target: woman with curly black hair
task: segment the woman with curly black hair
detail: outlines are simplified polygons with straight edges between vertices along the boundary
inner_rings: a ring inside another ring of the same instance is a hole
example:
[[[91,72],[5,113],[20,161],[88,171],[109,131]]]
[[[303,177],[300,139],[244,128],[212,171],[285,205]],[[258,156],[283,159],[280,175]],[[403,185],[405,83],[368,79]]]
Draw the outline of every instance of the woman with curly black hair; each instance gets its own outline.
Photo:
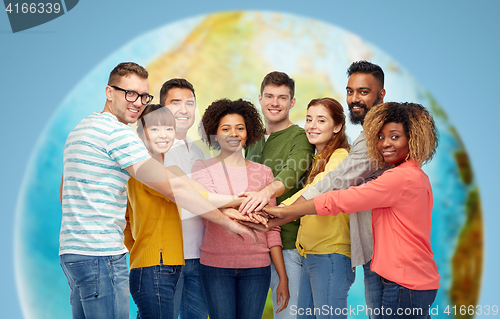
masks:
[[[317,196],[313,199],[296,205],[276,208],[270,207],[264,209],[267,213],[281,217],[289,215],[337,215],[341,212],[348,213],[372,209],[374,247],[371,270],[380,275],[383,283],[382,308],[370,310],[389,318],[430,318],[429,310],[440,286],[440,277],[434,260],[430,242],[433,198],[431,186],[428,177],[421,168],[423,164],[429,162],[435,154],[438,143],[438,134],[433,118],[425,108],[419,104],[390,102],[375,106],[368,112],[363,125],[366,136],[368,154],[375,168],[390,167],[380,177],[362,185],[345,190],[331,191]]]
[[[278,299],[281,306],[280,311],[286,308],[289,299],[288,284],[281,248],[280,229],[276,227],[265,233],[258,233],[259,244],[255,245],[246,236],[243,241],[234,240],[223,228],[212,222],[204,220],[206,228],[201,251],[201,276],[205,288],[209,309],[210,319],[260,318],[262,315],[270,282],[270,255],[278,271],[280,278]],[[213,102],[205,111],[200,128],[202,138],[212,149],[220,150],[220,154],[214,158],[196,161],[192,169],[192,177],[206,187],[210,192],[235,195],[250,191],[258,191],[273,181],[274,177],[269,167],[246,160],[243,155],[243,148],[259,140],[264,132],[262,120],[252,103],[241,99],[234,101],[224,99]],[[241,213],[234,209],[227,209],[222,211],[232,217]]]

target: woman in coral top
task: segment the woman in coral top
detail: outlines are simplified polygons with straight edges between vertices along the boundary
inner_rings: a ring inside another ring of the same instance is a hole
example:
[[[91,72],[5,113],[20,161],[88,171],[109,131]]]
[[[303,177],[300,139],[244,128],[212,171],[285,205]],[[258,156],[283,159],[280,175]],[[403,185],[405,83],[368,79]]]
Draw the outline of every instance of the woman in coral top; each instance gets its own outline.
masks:
[[[331,191],[299,204],[285,207],[265,207],[267,213],[281,217],[289,215],[338,215],[341,211],[348,214],[358,211],[372,209],[374,247],[371,269],[382,277],[384,287],[380,312],[385,318],[430,318],[429,310],[440,286],[440,278],[431,248],[431,228],[433,199],[431,186],[427,175],[422,171],[421,166],[431,160],[436,150],[438,142],[437,131],[432,117],[424,107],[418,104],[389,102],[373,107],[367,114],[364,124],[369,155],[375,168],[392,167],[375,180],[362,185],[345,190]]]
[[[288,280],[284,266],[279,226],[263,234],[258,232],[259,244],[255,245],[246,237],[241,241],[236,240],[217,224],[204,220],[206,228],[202,245],[201,244],[200,271],[202,280],[206,293],[210,319],[250,319],[261,318],[269,288],[271,272],[270,267],[271,257],[280,277],[280,283],[278,287],[278,296],[281,306],[280,311],[286,308],[289,299]],[[210,192],[235,195],[244,192],[260,190],[273,181],[274,177],[269,167],[246,160],[243,155],[243,148],[261,139],[264,129],[259,115],[252,103],[240,99],[235,101],[223,99],[212,103],[204,113],[200,129],[203,140],[213,149],[220,150],[220,154],[214,158],[196,161],[192,169],[192,177],[206,187]],[[241,215],[237,210],[230,209],[222,211],[233,216]]]

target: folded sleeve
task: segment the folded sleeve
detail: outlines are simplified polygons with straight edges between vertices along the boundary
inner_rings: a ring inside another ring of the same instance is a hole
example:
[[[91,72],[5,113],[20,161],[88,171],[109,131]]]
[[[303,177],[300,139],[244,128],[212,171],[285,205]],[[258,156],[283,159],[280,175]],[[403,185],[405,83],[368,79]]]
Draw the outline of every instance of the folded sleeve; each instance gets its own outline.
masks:
[[[282,248],[282,243],[280,234],[280,230],[281,230],[279,226],[275,226],[277,227],[274,227],[270,230],[265,233],[267,241],[268,246],[269,250],[271,247],[277,246],[281,246]]]

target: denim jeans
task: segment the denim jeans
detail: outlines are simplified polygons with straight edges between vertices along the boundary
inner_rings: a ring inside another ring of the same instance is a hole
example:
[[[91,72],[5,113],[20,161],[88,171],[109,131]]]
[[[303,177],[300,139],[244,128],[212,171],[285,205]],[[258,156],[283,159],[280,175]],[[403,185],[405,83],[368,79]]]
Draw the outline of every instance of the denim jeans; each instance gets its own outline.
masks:
[[[211,266],[201,265],[201,276],[205,288],[208,305],[210,319],[254,319],[262,317],[270,281],[270,266],[254,268],[240,268],[236,269],[212,267]]]
[[[364,275],[365,300],[367,307],[367,312],[370,319],[382,319],[382,314],[379,310],[381,309],[382,305],[382,296],[384,287],[382,283],[381,278],[377,273],[371,271],[370,265],[371,261],[363,265]]]
[[[129,309],[128,268],[125,254],[109,256],[91,256],[72,254],[64,254],[60,256],[61,266],[68,280],[71,292],[70,299],[72,310],[73,319],[97,318],[108,319],[129,319]]]
[[[401,318],[410,319],[419,319],[430,318],[430,314],[429,310],[437,294],[437,289],[433,290],[415,290],[409,289],[389,280],[382,278],[383,288],[382,306],[383,308],[383,318],[392,319],[397,319]]]
[[[349,290],[355,279],[355,272],[351,267],[351,258],[340,254],[333,253],[331,254],[308,254],[304,261],[303,273],[300,282],[298,309],[300,309],[297,318],[347,318],[348,311],[347,304],[347,299]],[[307,309],[315,315],[307,316]]]
[[[130,274],[130,292],[132,297],[138,308],[138,312],[137,319],[174,319],[174,292],[180,273],[182,266],[157,265],[155,266],[131,269]]]
[[[297,306],[298,302],[299,286],[303,268],[303,262],[304,258],[298,253],[297,249],[288,249],[282,251],[288,279],[290,297],[288,307],[279,313],[275,313],[280,307],[277,303],[275,296],[275,293],[279,283],[279,277],[273,264],[271,262],[271,285],[273,308],[274,319],[296,319],[296,314],[290,311],[292,305]]]
[[[206,319],[208,316],[208,307],[204,288],[200,274],[200,259],[185,259],[185,265],[182,269],[175,291],[174,302],[174,318],[189,319]]]

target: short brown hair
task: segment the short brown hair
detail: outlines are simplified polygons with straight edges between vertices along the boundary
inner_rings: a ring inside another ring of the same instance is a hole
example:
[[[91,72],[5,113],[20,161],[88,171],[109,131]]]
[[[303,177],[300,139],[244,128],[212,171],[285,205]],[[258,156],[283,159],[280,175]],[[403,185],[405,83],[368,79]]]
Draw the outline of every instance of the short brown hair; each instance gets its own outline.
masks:
[[[193,94],[194,98],[195,97],[195,93],[193,85],[188,81],[185,79],[179,78],[175,78],[167,81],[163,84],[160,90],[160,103],[161,105],[165,105],[165,100],[169,90],[175,88],[185,89],[189,89]]]
[[[108,85],[116,85],[121,77],[126,76],[130,74],[134,74],[143,79],[148,79],[148,73],[145,68],[133,62],[123,62],[118,65],[111,71],[108,82]]]
[[[282,86],[283,85],[287,86],[290,90],[290,99],[294,99],[294,93],[295,83],[293,79],[289,77],[286,73],[282,72],[274,71],[266,75],[263,80],[261,84],[260,94],[262,95],[265,87],[268,85]]]

